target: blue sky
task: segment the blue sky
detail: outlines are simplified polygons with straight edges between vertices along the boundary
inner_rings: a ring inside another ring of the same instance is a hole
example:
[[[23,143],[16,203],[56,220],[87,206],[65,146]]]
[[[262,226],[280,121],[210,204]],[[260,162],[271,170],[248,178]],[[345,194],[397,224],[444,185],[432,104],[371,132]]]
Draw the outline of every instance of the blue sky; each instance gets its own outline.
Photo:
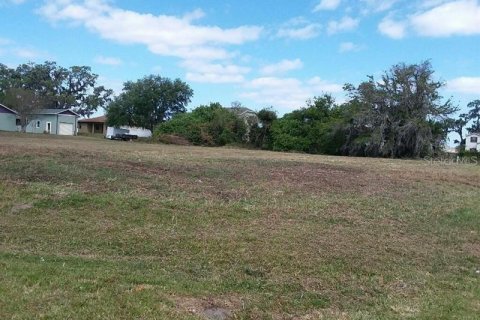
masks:
[[[217,100],[227,107],[234,100],[257,110],[271,105],[282,114],[305,105],[305,100],[325,92],[333,94],[340,103],[345,97],[341,89],[344,83],[358,84],[369,75],[377,76],[394,64],[401,62],[416,63],[429,59],[436,71],[436,77],[448,83],[442,93],[463,108],[471,100],[480,99],[480,1],[474,0],[356,0],[268,0],[254,1],[206,0],[156,1],[90,0],[0,0],[0,62],[12,67],[28,61],[41,62],[52,59],[62,66],[89,65],[99,76],[99,82],[119,92],[124,81],[137,79],[152,73],[171,78],[180,78],[190,84],[195,92],[190,108]]]

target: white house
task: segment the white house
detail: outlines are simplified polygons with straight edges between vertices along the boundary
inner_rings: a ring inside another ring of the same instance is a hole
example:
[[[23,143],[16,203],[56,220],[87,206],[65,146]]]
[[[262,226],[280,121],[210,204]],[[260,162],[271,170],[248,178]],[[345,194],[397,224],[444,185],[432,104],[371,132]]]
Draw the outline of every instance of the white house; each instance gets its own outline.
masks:
[[[479,151],[480,153],[480,133],[474,133],[467,135],[466,140],[465,150],[468,151]]]

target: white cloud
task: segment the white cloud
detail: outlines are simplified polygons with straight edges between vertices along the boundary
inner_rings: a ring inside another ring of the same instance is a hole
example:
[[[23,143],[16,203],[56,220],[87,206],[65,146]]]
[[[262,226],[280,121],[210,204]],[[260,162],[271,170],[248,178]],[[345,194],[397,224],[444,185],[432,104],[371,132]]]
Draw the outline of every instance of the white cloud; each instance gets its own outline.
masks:
[[[461,93],[465,94],[480,95],[480,77],[460,77],[451,80],[447,82],[447,89],[453,92]]]
[[[32,49],[20,48],[16,48],[18,49],[13,49],[14,54],[18,57],[28,59],[33,59],[39,56],[40,55],[39,52],[36,51]]]
[[[105,86],[105,87],[113,90],[116,95],[120,94],[122,92],[124,84],[124,81],[123,81],[119,79],[115,79],[103,76],[99,76],[98,81],[99,84]]]
[[[288,110],[292,110],[302,106],[309,97],[311,97],[310,92],[303,85],[300,80],[293,78],[261,77],[263,78],[258,78],[251,81],[246,85],[246,91],[239,96],[250,99],[257,103],[265,105],[270,105],[278,108],[282,108]]]
[[[260,71],[261,74],[266,75],[281,74],[290,71],[300,69],[303,67],[303,63],[300,59],[290,60],[285,59],[277,63],[264,66]]]
[[[433,7],[436,7],[447,2],[451,2],[453,0],[424,0],[420,2],[418,6],[421,9],[429,9]]]
[[[124,63],[123,62],[121,59],[113,57],[97,56],[94,61],[99,64],[101,64],[113,66],[118,66]]]
[[[407,31],[413,32],[421,36],[430,37],[467,36],[476,35],[480,35],[480,4],[478,0],[458,0],[454,1],[438,0],[426,0],[416,7],[416,11],[402,19],[393,20],[390,15],[384,18],[378,27],[380,32],[394,39],[400,39],[406,36]]]
[[[354,52],[362,50],[363,47],[354,43],[350,42],[344,42],[340,44],[339,48],[339,52],[341,53]]]
[[[306,81],[302,81],[296,78],[268,77],[261,77],[252,80],[245,84],[244,88],[245,90],[240,96],[244,98],[250,99],[259,104],[272,106],[279,109],[280,111],[287,112],[300,107],[305,106],[305,101],[310,98],[316,95],[320,95],[323,93],[337,93],[342,91],[342,86],[338,84],[328,82],[317,77],[312,78]]]
[[[300,40],[305,40],[317,37],[320,33],[321,25],[316,23],[310,23],[304,20],[295,19],[295,21],[291,21],[284,25],[277,33],[277,37],[282,38]]]
[[[262,32],[262,28],[257,26],[242,26],[235,28],[225,29],[215,26],[204,26],[193,23],[205,15],[201,10],[196,10],[181,17],[174,16],[145,14],[116,7],[106,0],[55,0],[46,2],[37,12],[53,23],[64,22],[71,24],[83,25],[92,32],[98,34],[103,38],[124,44],[145,44],[151,52],[161,55],[179,57],[183,59],[199,58],[212,60],[229,58],[230,54],[224,47],[230,45],[240,45],[246,42],[257,40]]]
[[[48,52],[39,50],[35,48],[21,45],[9,39],[5,38],[0,38],[0,46],[2,46],[0,49],[0,55],[23,60],[34,61],[40,59],[51,59],[52,57]]]
[[[307,81],[307,84],[311,87],[309,88],[317,93],[314,94],[318,95],[320,93],[339,93],[343,91],[343,86],[339,84],[332,83],[324,80],[317,76]]]
[[[365,4],[365,9],[364,9],[367,13],[374,12],[381,12],[386,11],[392,8],[399,0],[361,0],[361,2]]]
[[[194,60],[182,61],[181,66],[188,70],[187,71],[186,77],[188,81],[203,83],[243,83],[245,80],[245,75],[250,72],[250,68],[232,64],[210,63],[210,62]]]
[[[337,9],[341,2],[341,0],[321,0],[320,3],[317,4],[313,11],[314,12],[316,12],[324,10],[333,10]]]
[[[360,20],[356,19],[347,16],[340,19],[342,20],[336,21],[330,21],[328,25],[327,32],[329,35],[341,32],[350,31],[355,29],[358,27]]]
[[[385,17],[380,23],[378,26],[378,30],[383,34],[391,38],[396,39],[401,39],[405,37],[406,33],[407,26],[406,22],[396,21],[389,17]]]
[[[8,45],[12,43],[13,42],[9,39],[5,38],[0,38],[0,45]]]
[[[39,59],[48,58],[50,57],[48,53],[31,48],[18,47],[10,50],[9,49],[10,53],[11,54],[19,58],[28,60],[33,61]]]
[[[476,0],[462,0],[458,1],[452,1],[447,3],[443,3],[427,11],[413,15],[410,19],[412,27],[414,28],[417,33],[423,36],[442,37],[446,37],[454,35],[473,35],[480,34],[480,3]]]

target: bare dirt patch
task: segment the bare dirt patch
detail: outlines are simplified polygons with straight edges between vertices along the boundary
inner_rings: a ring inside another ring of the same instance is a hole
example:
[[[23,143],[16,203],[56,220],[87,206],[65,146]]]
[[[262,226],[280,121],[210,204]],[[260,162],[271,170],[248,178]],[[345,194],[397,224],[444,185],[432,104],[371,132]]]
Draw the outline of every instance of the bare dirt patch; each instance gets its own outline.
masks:
[[[480,258],[480,243],[465,243],[463,247],[464,250],[470,254],[478,258]]]
[[[192,143],[186,139],[182,137],[175,135],[163,134],[158,137],[158,140],[163,143],[168,144],[179,145],[184,146],[188,146],[192,145]]]
[[[31,204],[16,204],[12,207],[11,212],[11,213],[15,213],[13,214],[19,213],[25,210],[27,210],[33,208],[33,205]]]
[[[198,316],[207,320],[224,320],[233,319],[236,310],[238,311],[242,307],[242,303],[241,299],[232,297],[226,298],[211,297],[207,298],[179,297],[174,297],[173,299],[178,309],[182,310],[191,314]]]

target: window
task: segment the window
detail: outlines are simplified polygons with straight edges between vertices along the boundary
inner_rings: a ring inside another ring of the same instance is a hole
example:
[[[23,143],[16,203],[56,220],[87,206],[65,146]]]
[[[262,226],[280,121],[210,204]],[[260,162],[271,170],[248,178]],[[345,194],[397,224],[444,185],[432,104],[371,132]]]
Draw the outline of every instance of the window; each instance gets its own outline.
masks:
[[[21,120],[20,119],[16,119],[16,126],[21,126]]]
[[[36,128],[40,128],[41,123],[38,119],[36,122]]]
[[[471,137],[470,140],[470,142],[475,143],[479,142],[478,141],[478,137]]]

